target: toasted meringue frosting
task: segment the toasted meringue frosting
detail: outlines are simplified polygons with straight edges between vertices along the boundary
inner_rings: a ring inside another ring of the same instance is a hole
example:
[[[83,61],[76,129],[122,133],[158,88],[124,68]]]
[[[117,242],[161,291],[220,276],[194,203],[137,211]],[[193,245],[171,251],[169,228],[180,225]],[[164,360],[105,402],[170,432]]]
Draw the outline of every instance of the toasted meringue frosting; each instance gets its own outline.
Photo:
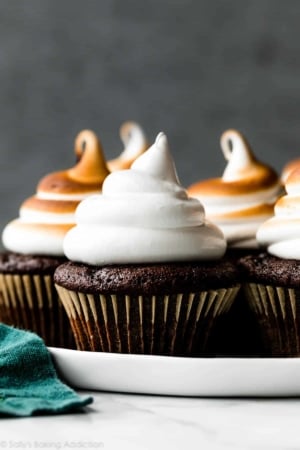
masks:
[[[145,133],[143,129],[138,123],[132,121],[124,122],[120,128],[120,137],[123,143],[124,148],[121,154],[116,158],[108,161],[107,165],[110,171],[121,170],[129,169],[134,161],[142,154],[144,153],[149,146]]]
[[[66,233],[75,223],[75,211],[80,201],[90,195],[101,192],[103,181],[109,172],[104,159],[101,145],[95,133],[89,130],[84,130],[78,134],[75,143],[75,153],[78,159],[77,164],[68,170],[52,173],[44,177],[38,184],[36,194],[24,201],[20,208],[19,217],[11,222],[4,228],[2,236],[3,243],[6,249],[19,253],[28,254],[43,254],[59,256],[63,255],[63,240]]]
[[[188,194],[192,197],[198,198],[204,206],[207,217],[220,227],[223,232],[229,247],[242,248],[255,248],[259,246],[256,240],[256,232],[260,224],[272,216],[275,202],[284,192],[279,178],[273,169],[257,160],[244,136],[236,130],[228,130],[222,134],[220,142],[224,157],[228,162],[222,177],[204,180],[190,186],[187,190]]]
[[[286,182],[286,195],[282,197],[276,202],[274,210],[274,216],[262,224],[257,231],[257,239],[260,245],[267,248],[268,252],[275,256],[286,259],[295,259],[300,260],[300,167],[292,171]]]
[[[300,168],[300,158],[299,158],[292,160],[286,164],[283,168],[281,175],[281,179],[283,184],[285,184],[289,176],[295,169]]]
[[[188,197],[184,188],[180,185],[165,134],[160,133],[152,146],[134,162],[131,169],[113,172],[106,179],[103,185],[103,194],[90,197],[79,204],[76,213],[77,226],[71,229],[66,235],[64,242],[65,254],[70,260],[95,265],[180,261],[217,259],[223,256],[226,248],[226,243],[222,233],[216,226],[206,221],[203,207],[199,201]]]

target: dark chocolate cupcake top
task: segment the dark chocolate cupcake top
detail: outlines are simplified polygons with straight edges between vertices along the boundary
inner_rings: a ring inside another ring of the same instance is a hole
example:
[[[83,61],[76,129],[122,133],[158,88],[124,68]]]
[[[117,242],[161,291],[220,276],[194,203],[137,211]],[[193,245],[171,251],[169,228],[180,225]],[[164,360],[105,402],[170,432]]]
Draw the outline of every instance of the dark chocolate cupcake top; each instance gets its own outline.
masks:
[[[240,276],[237,267],[229,261],[224,260],[216,262],[211,261],[207,262],[177,263],[129,265],[112,265],[100,267],[83,264],[79,263],[67,262],[56,269],[54,276],[55,283],[69,290],[85,293],[113,294],[115,293],[122,294],[135,295],[185,293],[190,293],[213,289],[233,287],[238,285]]]
[[[41,255],[37,257],[37,255],[26,255],[10,252],[6,253],[0,253],[0,272],[8,274],[20,274],[24,273],[25,274],[29,273],[34,274],[47,274],[52,275],[57,267],[62,263],[66,262],[66,258],[62,257],[57,257],[45,256]]]
[[[249,255],[242,258],[237,262],[242,275],[248,282],[260,283],[266,285],[278,286],[291,288],[300,287],[300,265],[298,260],[292,259],[282,259],[264,252],[257,255]]]

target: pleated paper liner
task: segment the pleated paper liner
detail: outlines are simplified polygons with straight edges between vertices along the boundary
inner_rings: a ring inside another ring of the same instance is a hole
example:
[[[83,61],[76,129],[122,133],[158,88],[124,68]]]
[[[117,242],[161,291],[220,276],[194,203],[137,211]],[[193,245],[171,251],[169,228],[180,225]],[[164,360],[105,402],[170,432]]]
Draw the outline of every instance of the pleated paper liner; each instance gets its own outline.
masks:
[[[264,356],[285,357],[295,357],[300,356],[300,289],[277,287],[253,283],[249,283],[244,286],[245,294],[251,308],[257,319],[264,348]]]
[[[0,320],[4,323],[35,332],[44,339],[46,345],[58,347],[74,348],[75,346],[73,335],[68,318],[62,305],[59,300],[58,295],[53,283],[53,277],[49,275],[42,276],[25,274],[25,275],[0,274]]]
[[[225,313],[231,306],[240,286],[198,293],[144,296],[140,295],[98,295],[80,293],[68,290],[56,284],[57,289],[70,321],[74,334],[78,350],[101,351],[105,352],[168,355],[195,356],[205,353],[209,336],[217,316]]]

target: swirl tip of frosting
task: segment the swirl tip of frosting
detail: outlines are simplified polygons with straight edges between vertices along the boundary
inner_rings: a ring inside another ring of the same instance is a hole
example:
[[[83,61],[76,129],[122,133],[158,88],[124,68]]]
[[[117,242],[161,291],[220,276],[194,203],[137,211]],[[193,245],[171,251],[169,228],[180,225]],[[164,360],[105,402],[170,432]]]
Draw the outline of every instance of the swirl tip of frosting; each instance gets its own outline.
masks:
[[[232,141],[231,143],[232,147],[234,144],[238,145],[238,144],[242,145],[247,148],[248,153],[252,153],[250,146],[244,135],[239,131],[235,129],[231,128],[224,131],[221,135],[220,139],[220,143],[222,148],[226,146],[225,145],[229,143],[228,141]]]
[[[68,174],[71,178],[83,183],[92,181],[97,182],[102,182],[109,172],[104,156],[102,145],[97,135],[92,130],[84,129],[76,135],[75,141],[74,150],[78,160],[77,164],[72,168],[67,171]]]
[[[240,178],[242,172],[249,169],[252,166],[258,164],[249,144],[243,134],[238,131],[234,129],[229,129],[224,132],[221,136],[220,141],[221,148],[225,158],[228,162],[222,177],[224,181],[233,181]]]
[[[119,133],[122,143],[123,141],[124,148],[120,155],[117,157],[108,161],[107,162],[108,169],[112,172],[118,170],[125,170],[130,168],[132,164],[140,155],[144,153],[149,146],[145,133],[143,129],[140,124],[134,121],[125,121],[120,127]]]
[[[92,130],[88,129],[84,129],[79,132],[75,138],[74,145],[74,149],[76,154],[77,152],[81,153],[81,149],[82,145],[86,143],[86,141],[91,142],[91,141],[99,143],[99,140],[97,134]]]
[[[234,182],[245,179],[245,177],[250,180],[258,179],[267,181],[273,183],[279,178],[274,170],[269,166],[261,161],[257,160],[248,142],[242,133],[231,128],[223,133],[220,140],[221,148],[225,158],[228,162],[223,174],[222,179],[225,182]]]
[[[132,136],[133,133],[138,133],[143,136],[145,137],[145,133],[144,133],[143,129],[139,123],[132,120],[129,120],[122,123],[119,131],[120,137],[124,144],[126,145]]]

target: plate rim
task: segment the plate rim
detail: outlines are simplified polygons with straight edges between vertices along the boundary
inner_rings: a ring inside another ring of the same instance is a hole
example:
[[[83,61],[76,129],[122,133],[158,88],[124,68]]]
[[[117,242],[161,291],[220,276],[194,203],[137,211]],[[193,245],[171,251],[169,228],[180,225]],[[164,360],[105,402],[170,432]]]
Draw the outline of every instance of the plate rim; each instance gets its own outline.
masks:
[[[246,357],[181,357],[173,356],[128,354],[85,351],[53,347],[48,347],[58,373],[65,382],[75,389],[119,393],[166,396],[223,398],[246,397],[300,397],[300,357],[293,357],[252,358]]]
[[[66,352],[75,355],[75,354],[86,355],[97,357],[113,358],[124,359],[131,359],[133,358],[143,360],[141,359],[150,360],[163,360],[180,361],[184,362],[189,361],[208,361],[210,362],[218,360],[227,361],[252,361],[250,362],[266,361],[270,362],[281,361],[280,364],[284,361],[300,361],[300,357],[284,357],[280,356],[276,357],[238,356],[230,356],[222,355],[202,357],[173,356],[150,354],[119,353],[113,352],[104,352],[81,350],[72,349],[60,347],[47,346],[47,347],[51,354],[54,353],[61,353]]]

